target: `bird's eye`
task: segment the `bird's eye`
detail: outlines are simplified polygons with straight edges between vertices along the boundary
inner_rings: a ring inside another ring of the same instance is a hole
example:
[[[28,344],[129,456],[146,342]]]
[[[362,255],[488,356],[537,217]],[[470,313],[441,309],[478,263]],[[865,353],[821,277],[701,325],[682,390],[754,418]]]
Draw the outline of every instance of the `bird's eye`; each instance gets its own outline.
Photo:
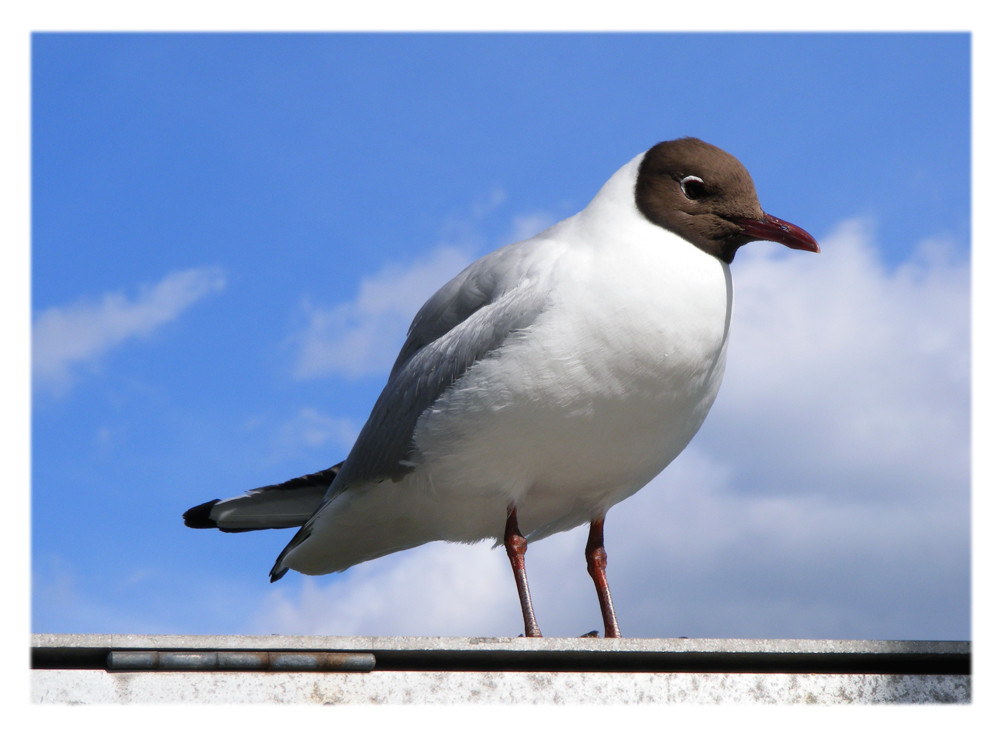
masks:
[[[687,176],[680,180],[680,184],[682,191],[686,197],[692,200],[698,200],[706,195],[707,189],[704,182],[700,177],[693,176]]]

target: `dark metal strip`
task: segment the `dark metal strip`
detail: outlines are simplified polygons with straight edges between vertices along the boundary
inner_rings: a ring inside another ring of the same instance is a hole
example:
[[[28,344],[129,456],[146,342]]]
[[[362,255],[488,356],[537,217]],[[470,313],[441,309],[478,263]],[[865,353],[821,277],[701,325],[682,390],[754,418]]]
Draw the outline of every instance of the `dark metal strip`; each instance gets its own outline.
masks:
[[[338,671],[368,672],[375,668],[375,657],[372,653],[275,651],[196,651],[190,652],[143,650],[112,650],[107,654],[106,667],[109,671],[282,671],[287,672],[310,671],[315,672]]]

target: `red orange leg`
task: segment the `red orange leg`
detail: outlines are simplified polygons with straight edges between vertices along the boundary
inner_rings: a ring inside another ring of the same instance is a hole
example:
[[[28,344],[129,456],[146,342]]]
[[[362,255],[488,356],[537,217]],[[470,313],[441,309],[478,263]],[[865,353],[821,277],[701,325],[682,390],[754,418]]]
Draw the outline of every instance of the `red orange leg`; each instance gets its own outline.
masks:
[[[527,542],[518,529],[516,511],[513,506],[509,508],[504,537],[504,545],[511,563],[518,591],[525,627],[525,636],[530,637],[541,637],[541,632],[537,624],[533,610],[526,574],[524,557],[527,547]]]
[[[607,563],[603,534],[604,518],[600,517],[591,522],[590,532],[585,551],[588,572],[594,581],[601,609],[605,630],[605,637],[613,638],[622,637],[617,621],[605,572]]]

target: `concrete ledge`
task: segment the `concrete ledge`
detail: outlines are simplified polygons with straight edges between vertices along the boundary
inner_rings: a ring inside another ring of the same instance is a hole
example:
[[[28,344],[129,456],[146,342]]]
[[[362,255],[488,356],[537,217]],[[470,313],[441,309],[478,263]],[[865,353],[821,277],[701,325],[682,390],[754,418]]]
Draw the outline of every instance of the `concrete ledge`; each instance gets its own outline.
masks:
[[[32,638],[32,701],[42,703],[309,703],[355,704],[512,703],[563,704],[719,703],[967,703],[971,700],[970,647],[969,642],[668,639],[450,638],[63,635],[41,634]]]

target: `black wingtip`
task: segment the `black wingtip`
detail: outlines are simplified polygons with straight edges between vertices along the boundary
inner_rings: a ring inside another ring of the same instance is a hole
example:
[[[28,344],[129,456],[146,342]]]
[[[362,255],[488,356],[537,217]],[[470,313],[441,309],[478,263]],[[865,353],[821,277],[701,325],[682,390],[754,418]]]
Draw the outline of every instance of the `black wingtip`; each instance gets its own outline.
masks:
[[[183,513],[183,518],[185,525],[191,528],[218,528],[217,522],[211,518],[210,514],[213,507],[221,501],[217,499],[193,507]]]

